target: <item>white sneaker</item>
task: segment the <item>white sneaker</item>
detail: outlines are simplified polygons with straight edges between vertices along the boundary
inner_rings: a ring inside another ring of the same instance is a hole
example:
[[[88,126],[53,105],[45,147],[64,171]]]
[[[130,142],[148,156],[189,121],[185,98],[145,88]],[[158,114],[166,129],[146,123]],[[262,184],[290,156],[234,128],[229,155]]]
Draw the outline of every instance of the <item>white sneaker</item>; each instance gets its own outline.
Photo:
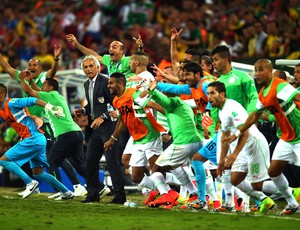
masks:
[[[57,193],[56,193],[47,197],[50,199],[54,199],[59,197],[60,195],[61,197],[61,193],[59,192]]]
[[[73,199],[74,197],[74,196],[73,192],[69,191],[68,191],[64,193],[60,193],[60,196],[55,198],[54,200],[64,200]]]
[[[100,199],[109,194],[111,191],[109,187],[105,185],[103,189],[99,192],[99,195]]]
[[[34,194],[40,194],[40,191],[38,187],[31,193]],[[20,196],[23,196],[24,192],[25,194],[26,189],[21,192],[17,194]]]
[[[39,182],[35,180],[32,180],[32,182],[26,185],[26,188],[24,192],[23,190],[23,198],[26,198],[31,195],[38,186],[39,184]]]
[[[83,196],[87,195],[87,191],[85,187],[80,184],[72,186],[74,187],[74,196]]]

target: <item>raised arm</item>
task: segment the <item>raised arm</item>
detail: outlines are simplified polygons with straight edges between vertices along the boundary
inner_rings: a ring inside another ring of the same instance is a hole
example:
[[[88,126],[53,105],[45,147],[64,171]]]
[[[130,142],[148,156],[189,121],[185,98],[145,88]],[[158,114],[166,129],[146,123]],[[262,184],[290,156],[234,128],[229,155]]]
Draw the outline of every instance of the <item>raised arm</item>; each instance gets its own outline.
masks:
[[[150,67],[155,70],[155,72],[161,76],[163,77],[161,78],[168,80],[170,83],[177,84],[179,83],[179,79],[176,77],[172,75],[167,74],[165,73],[160,69],[153,63],[154,64]]]
[[[172,28],[171,31],[171,36],[170,53],[172,65],[173,71],[175,73],[177,73],[179,64],[179,57],[177,49],[177,45],[176,41],[177,39],[180,35],[183,29],[181,28],[178,32],[176,28]]]
[[[38,93],[38,92],[34,90],[25,82],[25,78],[27,78],[29,82],[32,82],[31,75],[30,71],[28,70],[23,70],[25,71],[21,71],[19,75],[20,79],[21,86],[25,93],[30,96],[34,97],[39,98]]]
[[[74,45],[76,48],[80,50],[83,54],[87,56],[88,55],[93,55],[100,61],[98,62],[102,62],[102,56],[98,55],[95,51],[84,46],[80,44],[76,38],[73,34],[70,34],[66,35],[66,37],[67,41]]]
[[[46,75],[50,78],[54,78],[55,75],[58,69],[59,63],[59,57],[62,51],[62,45],[60,44],[58,45],[54,45],[54,62],[50,69],[48,70]]]
[[[15,69],[11,66],[10,65],[4,58],[2,54],[0,52],[0,64],[4,71],[10,75],[13,79],[16,79],[17,71],[16,69]]]

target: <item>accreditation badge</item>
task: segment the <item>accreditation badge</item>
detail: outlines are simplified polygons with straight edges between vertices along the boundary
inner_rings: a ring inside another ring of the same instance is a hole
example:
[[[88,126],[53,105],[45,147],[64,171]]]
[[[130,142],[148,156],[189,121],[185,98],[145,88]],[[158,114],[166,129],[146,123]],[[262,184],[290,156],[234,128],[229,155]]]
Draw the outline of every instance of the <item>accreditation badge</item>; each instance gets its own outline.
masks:
[[[104,97],[99,97],[98,100],[100,103],[104,103],[104,99],[105,101]]]

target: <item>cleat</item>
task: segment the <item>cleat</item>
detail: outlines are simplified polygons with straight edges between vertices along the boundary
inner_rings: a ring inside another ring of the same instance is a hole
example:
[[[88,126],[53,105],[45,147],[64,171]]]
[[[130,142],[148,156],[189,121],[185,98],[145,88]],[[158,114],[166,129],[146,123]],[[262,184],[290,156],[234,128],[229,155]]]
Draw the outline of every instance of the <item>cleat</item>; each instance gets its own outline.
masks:
[[[148,205],[148,203],[154,201],[157,197],[159,195],[159,191],[158,190],[155,190],[148,192],[148,194],[144,202],[144,205]]]
[[[173,190],[169,190],[168,194],[173,200],[172,204],[173,203],[175,203],[179,197],[179,193]]]
[[[217,209],[221,207],[221,202],[219,200],[215,200],[214,202],[213,200],[213,205],[214,209]]]
[[[270,197],[267,197],[261,201],[261,205],[260,206],[259,211],[258,211],[253,214],[259,215],[263,215],[265,214],[274,207],[275,207],[275,203],[274,202]]]
[[[35,180],[32,180],[32,182],[26,185],[26,188],[24,192],[23,190],[23,199],[29,197],[34,191],[38,186],[39,184],[39,182]]]
[[[226,203],[224,203],[224,204],[220,206],[220,207],[213,210],[215,212],[236,212],[236,210],[234,206],[230,206]]]
[[[198,209],[204,210],[208,210],[208,207],[206,203],[197,198],[197,199],[191,202],[189,206],[190,206],[194,209],[200,210]]]
[[[148,207],[159,207],[161,205],[169,205],[173,203],[174,202],[173,198],[168,194],[170,193],[165,193],[167,194],[164,194],[159,197],[155,200],[148,203]]]
[[[87,191],[85,187],[80,184],[79,185],[75,185],[73,186],[74,188],[74,196],[83,196],[87,195]]]
[[[236,211],[241,211],[242,210],[242,206],[243,200],[242,198],[237,198],[236,201]]]
[[[61,193],[59,192],[57,193],[56,193],[47,197],[50,199],[55,199],[61,196]]]
[[[261,207],[257,204],[249,208],[251,212],[257,212],[260,208]]]
[[[60,193],[60,196],[56,197],[54,200],[58,201],[59,200],[67,200],[75,198],[74,197],[74,196],[73,192],[69,191],[68,191],[64,193]]]
[[[31,193],[34,194],[40,194],[40,191],[38,187]],[[26,190],[23,191],[17,194],[20,196],[24,196],[22,195],[24,194]]]
[[[249,208],[249,203],[247,202],[243,202],[242,205],[241,213],[250,213],[251,211]]]
[[[74,196],[73,192],[69,191],[66,192],[61,195],[62,200],[67,200],[75,198],[74,197]]]
[[[99,192],[99,197],[100,199],[104,197],[110,193],[111,193],[111,191],[109,187],[105,185],[103,189]]]
[[[185,196],[187,197],[185,198],[181,195],[179,195],[179,198],[178,198],[176,203],[180,205],[183,205],[187,203],[189,199],[189,195]]]
[[[190,196],[187,202],[189,203],[193,201],[198,199],[198,195],[193,195],[191,196]]]
[[[279,215],[290,215],[296,213],[298,213],[296,214],[300,213],[300,208],[299,206],[294,208],[293,208],[288,205],[289,206],[287,206],[280,212],[276,214]]]
[[[173,208],[173,204],[168,204],[170,205],[160,205],[159,208],[166,209],[172,209]]]
[[[298,203],[299,205],[300,203],[300,188],[294,188],[292,194],[293,192],[293,195]]]

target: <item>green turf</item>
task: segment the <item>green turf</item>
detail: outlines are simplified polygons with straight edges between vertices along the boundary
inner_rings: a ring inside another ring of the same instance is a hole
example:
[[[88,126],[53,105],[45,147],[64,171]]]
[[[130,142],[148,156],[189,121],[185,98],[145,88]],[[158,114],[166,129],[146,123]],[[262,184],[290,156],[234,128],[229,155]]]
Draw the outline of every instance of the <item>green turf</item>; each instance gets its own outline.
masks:
[[[108,204],[112,197],[105,197],[100,203],[92,204],[83,204],[79,202],[81,198],[77,198],[67,201],[54,201],[47,198],[49,194],[45,193],[37,195],[32,195],[26,199],[22,199],[17,196],[17,192],[15,188],[6,188],[0,187],[0,229],[11,229],[22,230],[33,229],[37,230],[44,229],[110,229],[152,229],[156,230],[165,229],[185,229],[216,230],[220,229],[244,230],[248,229],[255,230],[264,229],[271,230],[282,229],[295,229],[300,223],[300,215],[297,214],[286,217],[274,215],[285,205],[284,201],[277,202],[279,209],[271,210],[266,216],[256,216],[252,213],[248,214],[234,213],[227,213],[223,214],[204,211],[188,210],[181,210],[180,207],[175,207],[171,210],[151,209],[143,205],[143,197],[140,193],[132,194],[128,194],[127,199],[135,202],[138,204],[136,208],[126,207],[122,205],[114,205]]]

